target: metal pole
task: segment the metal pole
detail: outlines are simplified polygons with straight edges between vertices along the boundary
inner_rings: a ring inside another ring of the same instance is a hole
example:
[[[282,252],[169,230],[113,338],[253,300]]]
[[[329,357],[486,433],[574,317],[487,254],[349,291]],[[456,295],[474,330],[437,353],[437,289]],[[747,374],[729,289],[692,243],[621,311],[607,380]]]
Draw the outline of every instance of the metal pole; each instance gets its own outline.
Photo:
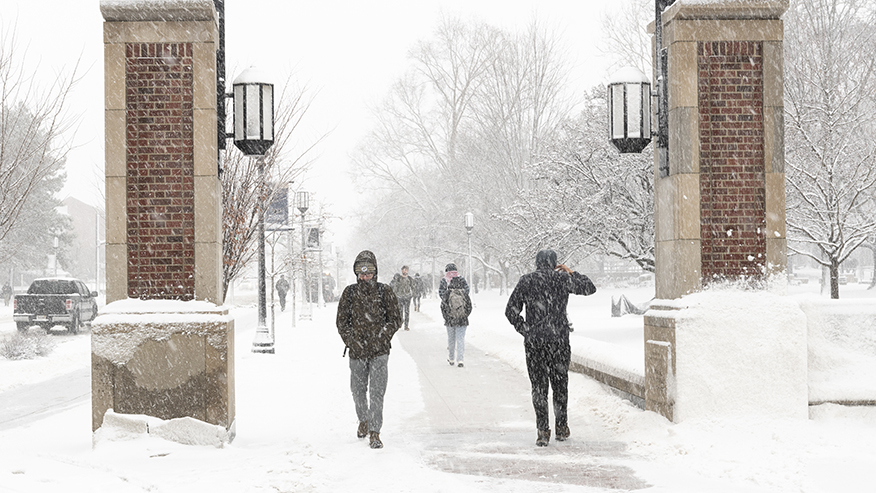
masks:
[[[320,236],[318,255],[319,272],[318,273],[318,292],[317,296],[318,302],[318,306],[325,308],[324,285],[324,273],[322,253],[322,244],[321,231],[318,227],[318,229]]]
[[[292,325],[293,329],[296,325],[296,287],[295,289],[296,279],[294,275],[294,269],[292,261],[294,258],[294,245],[292,231],[291,227],[289,228],[287,242],[287,269],[289,273],[292,295],[291,299],[292,317],[291,327]],[[294,216],[293,221],[294,223]]]
[[[275,281],[275,246],[277,245],[273,241],[271,247],[271,301],[270,305],[271,311],[271,324],[270,329],[271,339],[275,341]],[[276,238],[274,236],[274,241]]]
[[[468,281],[471,288],[473,281],[472,251],[471,244],[471,231],[468,231]]]
[[[656,70],[656,75],[658,100],[657,121],[658,125],[657,132],[657,140],[658,166],[659,176],[664,177],[669,176],[668,144],[669,146],[668,131],[669,124],[668,115],[668,52],[663,46],[663,34],[662,11],[667,7],[673,4],[675,0],[655,0],[655,57],[654,62]]]
[[[258,323],[252,351],[260,353],[274,353],[274,342],[266,325],[266,293],[265,270],[265,254],[264,203],[264,155],[258,157],[259,177],[258,232]]]
[[[305,223],[305,217],[306,209],[299,209],[301,213],[301,237],[302,259],[302,308],[301,319],[306,320],[311,320],[312,306],[310,305],[311,299],[311,295],[308,283],[307,268],[306,246]],[[307,310],[303,309],[306,305]]]
[[[264,158],[262,156],[258,158],[260,188],[259,197],[258,224],[258,292],[258,326],[262,327],[266,326],[266,293],[265,264],[265,227],[264,223],[265,219],[264,188]]]

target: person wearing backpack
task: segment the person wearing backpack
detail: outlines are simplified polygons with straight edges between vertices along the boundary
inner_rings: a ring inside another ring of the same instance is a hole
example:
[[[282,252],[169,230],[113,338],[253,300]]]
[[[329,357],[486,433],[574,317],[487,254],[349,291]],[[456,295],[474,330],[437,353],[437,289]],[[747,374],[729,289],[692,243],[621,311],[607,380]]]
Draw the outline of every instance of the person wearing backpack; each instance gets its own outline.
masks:
[[[506,318],[523,337],[528,372],[532,388],[532,400],[536,416],[537,434],[536,446],[548,446],[551,433],[549,425],[548,390],[552,389],[557,441],[565,441],[570,435],[567,416],[568,388],[568,372],[571,356],[570,337],[571,326],[566,313],[569,294],[590,295],[596,292],[596,287],[588,277],[558,263],[556,253],[552,250],[540,250],[536,257],[536,270],[521,277],[509,298],[505,312]],[[525,307],[525,318],[521,315]]]
[[[451,263],[445,267],[445,274],[439,285],[439,297],[441,301],[441,309],[448,335],[448,363],[452,366],[464,367],[465,335],[469,323],[468,318],[472,310],[472,304],[469,294],[469,287],[467,281],[458,272],[455,264]]]
[[[403,266],[401,270],[401,275],[395,274],[391,283],[391,287],[399,302],[399,310],[401,314],[404,327],[404,330],[409,330],[410,306],[412,297],[414,296],[414,279],[408,275],[408,266]]]
[[[353,269],[357,276],[357,283],[345,287],[338,303],[336,326],[345,345],[344,354],[349,350],[349,363],[351,374],[351,389],[358,421],[357,438],[369,437],[369,445],[373,450],[384,447],[379,435],[382,426],[384,397],[388,379],[388,361],[392,338],[401,325],[397,299],[388,285],[377,282],[377,262],[374,254],[366,250],[359,253],[354,262]]]

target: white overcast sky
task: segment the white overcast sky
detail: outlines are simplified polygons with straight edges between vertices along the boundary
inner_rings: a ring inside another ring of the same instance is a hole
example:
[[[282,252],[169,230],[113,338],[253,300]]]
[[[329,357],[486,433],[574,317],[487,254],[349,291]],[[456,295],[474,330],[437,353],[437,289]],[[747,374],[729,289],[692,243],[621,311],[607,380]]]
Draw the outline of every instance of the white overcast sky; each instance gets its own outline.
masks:
[[[607,79],[604,60],[600,59],[595,48],[601,33],[601,17],[606,5],[615,3],[602,0],[368,0],[226,0],[226,42],[229,83],[244,68],[254,65],[273,74],[279,83],[291,73],[318,94],[308,115],[306,132],[313,136],[333,131],[318,151],[318,160],[303,185],[315,191],[322,201],[336,204],[336,213],[343,213],[343,200],[352,188],[345,173],[349,154],[368,129],[369,107],[378,104],[394,80],[402,73],[409,48],[419,39],[430,37],[441,14],[480,19],[499,27],[514,28],[526,26],[534,16],[559,32],[578,64],[572,82],[584,89]],[[68,158],[68,185],[63,192],[93,205],[101,201],[95,183],[102,181],[103,143],[103,66],[102,21],[98,0],[0,0],[0,17],[4,35],[14,26],[19,53],[27,50],[26,64],[40,69],[35,72],[39,81],[49,81],[58,71],[69,70],[81,55],[82,70],[87,70],[70,103],[70,112],[81,116],[75,148]]]

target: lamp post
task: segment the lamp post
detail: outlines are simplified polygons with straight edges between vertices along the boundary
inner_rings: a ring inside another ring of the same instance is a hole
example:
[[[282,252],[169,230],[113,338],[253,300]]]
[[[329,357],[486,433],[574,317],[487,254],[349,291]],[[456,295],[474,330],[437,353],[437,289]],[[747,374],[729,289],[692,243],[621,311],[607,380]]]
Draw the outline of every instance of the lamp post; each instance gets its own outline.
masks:
[[[306,191],[298,191],[295,198],[296,206],[300,212],[301,216],[301,236],[302,258],[302,309],[300,317],[303,320],[309,320],[312,318],[311,311],[311,299],[307,273],[306,241],[305,226],[305,214],[309,207],[309,193]],[[307,309],[303,309],[306,305]]]
[[[608,104],[610,141],[616,146],[621,153],[640,153],[651,140],[652,135],[657,138],[658,169],[661,178],[669,175],[668,149],[668,51],[663,46],[663,36],[662,13],[665,8],[673,4],[676,0],[655,0],[655,52],[654,57],[656,80],[657,114],[657,130],[653,133],[650,124],[652,91],[647,77],[635,68],[625,68],[613,75],[608,88]]]
[[[265,154],[274,142],[273,85],[265,82],[266,76],[255,68],[251,67],[242,72],[233,82],[233,135],[234,143],[245,155],[257,157],[259,177],[258,232],[258,323],[252,351],[260,353],[274,353],[274,341],[266,323],[265,240]]]
[[[468,240],[468,281],[469,283],[473,282],[472,273],[473,272],[472,261],[471,235],[474,225],[474,214],[468,211],[465,215],[465,227],[467,232]]]

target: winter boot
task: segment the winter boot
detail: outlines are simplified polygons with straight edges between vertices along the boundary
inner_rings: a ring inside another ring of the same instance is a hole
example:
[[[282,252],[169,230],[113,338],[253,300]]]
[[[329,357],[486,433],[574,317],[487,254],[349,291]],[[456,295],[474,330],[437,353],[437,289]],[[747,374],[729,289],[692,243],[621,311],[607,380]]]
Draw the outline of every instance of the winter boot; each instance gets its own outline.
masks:
[[[459,368],[463,368],[464,367],[464,363],[463,361],[459,361],[457,365]]]
[[[374,449],[378,449],[383,448],[383,444],[379,437],[379,433],[371,431],[370,434],[370,448]]]
[[[537,446],[544,447],[548,446],[550,438],[551,432],[550,428],[545,430],[538,430],[538,437],[536,443]]]
[[[570,434],[570,428],[566,425],[563,426],[557,425],[556,430],[556,441],[564,441],[569,438]]]
[[[366,437],[368,433],[368,428],[367,421],[360,421],[357,430],[357,437],[361,439]]]

